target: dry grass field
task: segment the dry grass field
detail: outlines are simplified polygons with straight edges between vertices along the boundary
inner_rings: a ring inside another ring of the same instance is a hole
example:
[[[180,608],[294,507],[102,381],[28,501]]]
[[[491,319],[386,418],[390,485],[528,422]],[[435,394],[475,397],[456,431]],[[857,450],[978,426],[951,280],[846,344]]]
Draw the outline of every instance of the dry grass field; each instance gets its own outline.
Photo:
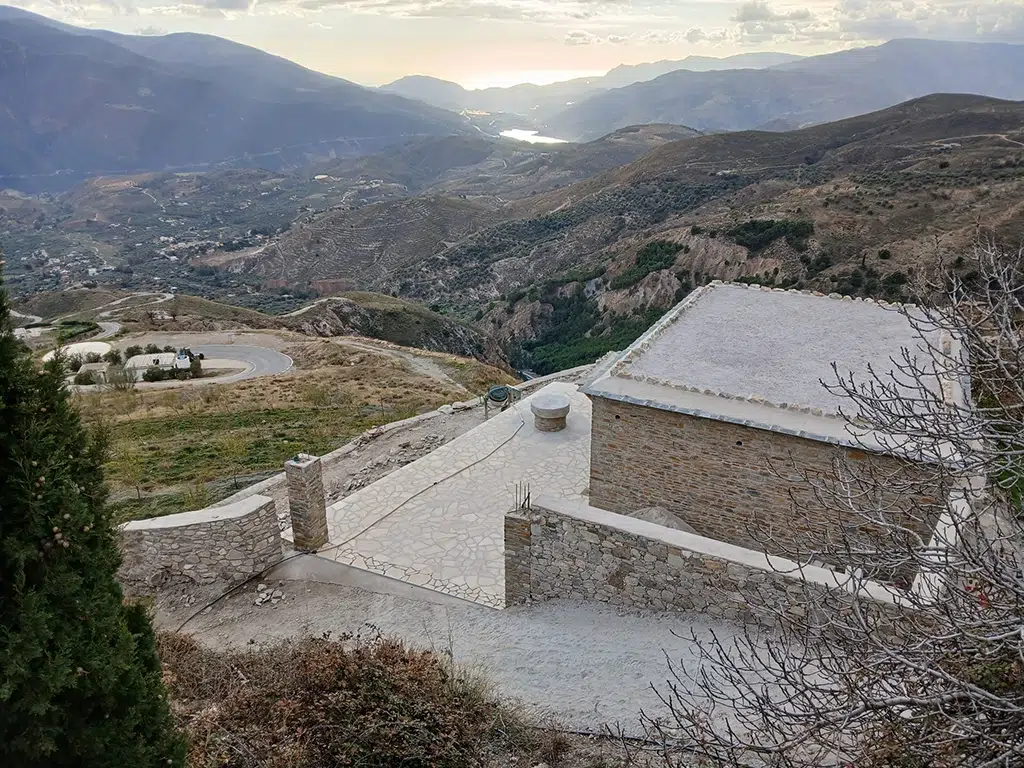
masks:
[[[158,390],[111,391],[78,395],[85,421],[108,429],[111,445],[107,474],[112,488],[111,507],[117,519],[131,519],[201,508],[233,492],[237,488],[280,470],[285,460],[300,452],[324,455],[369,428],[425,412],[484,392],[489,384],[512,382],[507,374],[472,360],[414,350],[373,349],[368,341],[355,349],[323,340],[296,345],[285,350],[295,361],[296,367],[286,374],[225,384]],[[409,363],[421,355],[423,362],[418,366]]]

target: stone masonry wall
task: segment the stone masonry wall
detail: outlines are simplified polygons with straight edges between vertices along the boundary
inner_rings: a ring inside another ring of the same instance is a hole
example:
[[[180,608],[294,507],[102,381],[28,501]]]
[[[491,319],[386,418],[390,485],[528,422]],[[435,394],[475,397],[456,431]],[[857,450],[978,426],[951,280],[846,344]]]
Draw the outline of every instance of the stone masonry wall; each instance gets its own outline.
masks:
[[[590,502],[593,506],[623,514],[658,505],[676,513],[703,536],[747,548],[789,556],[807,552],[815,542],[838,541],[842,533],[856,538],[859,519],[847,520],[845,526],[817,502],[802,473],[829,477],[838,451],[851,463],[870,462],[890,477],[915,470],[908,461],[766,430],[593,397]],[[927,540],[935,521],[907,522]],[[870,530],[864,530],[861,543],[869,546]],[[767,541],[769,532],[777,543]]]
[[[274,501],[264,496],[252,496],[235,504],[126,523],[119,529],[123,561],[118,577],[129,594],[145,594],[169,584],[209,585],[238,583],[260,572],[281,558],[282,548]]]
[[[844,578],[826,569],[808,566],[797,572],[795,563],[632,518],[585,506],[554,509],[560,502],[546,502],[548,506],[515,511],[505,518],[506,605],[554,599],[595,600],[630,609],[647,609],[701,613],[720,619],[772,628],[789,619],[820,618],[819,625],[847,608],[849,598],[838,580]],[[879,617],[893,618],[899,613],[892,589],[873,584],[863,603]]]

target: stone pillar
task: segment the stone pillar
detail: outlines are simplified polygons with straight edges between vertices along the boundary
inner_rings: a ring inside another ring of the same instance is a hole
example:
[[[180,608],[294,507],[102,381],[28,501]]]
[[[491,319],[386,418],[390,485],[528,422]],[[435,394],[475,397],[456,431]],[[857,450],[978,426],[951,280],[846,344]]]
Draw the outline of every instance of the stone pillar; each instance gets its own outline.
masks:
[[[526,510],[516,510],[505,515],[504,522],[505,597],[506,606],[526,604],[531,599],[532,557],[531,541],[532,537],[531,521]]]
[[[328,539],[325,498],[320,457],[299,453],[296,457],[286,462],[285,467],[294,545],[297,550],[306,551],[316,551],[325,545]]]

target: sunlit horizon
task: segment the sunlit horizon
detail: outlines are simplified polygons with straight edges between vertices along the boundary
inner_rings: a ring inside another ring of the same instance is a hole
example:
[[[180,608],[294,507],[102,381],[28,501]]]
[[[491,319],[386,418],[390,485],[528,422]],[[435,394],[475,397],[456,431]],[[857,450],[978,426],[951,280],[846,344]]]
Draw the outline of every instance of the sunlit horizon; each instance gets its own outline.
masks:
[[[529,70],[481,73],[454,80],[466,89],[473,90],[495,87],[511,87],[516,85],[525,84],[545,85],[579,78],[600,77],[606,74],[610,70],[604,69],[566,69],[562,70],[551,69]]]

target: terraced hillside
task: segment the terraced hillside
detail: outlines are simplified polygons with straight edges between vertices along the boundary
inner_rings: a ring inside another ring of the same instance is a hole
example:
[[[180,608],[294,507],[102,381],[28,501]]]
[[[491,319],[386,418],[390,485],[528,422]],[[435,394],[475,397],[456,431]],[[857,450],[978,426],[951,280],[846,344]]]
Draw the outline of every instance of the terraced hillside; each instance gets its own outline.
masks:
[[[217,268],[250,272],[270,280],[306,283],[323,294],[386,283],[402,268],[444,250],[478,229],[493,215],[493,210],[486,205],[462,199],[427,196],[386,202],[353,210],[330,211],[306,223],[295,225],[283,236],[272,243],[255,249],[213,254],[202,259],[200,263]]]
[[[666,145],[629,166],[560,191],[507,205],[508,218],[401,272],[392,286],[404,294],[484,316],[478,321],[526,354],[516,362],[543,371],[591,359],[624,343],[697,284],[717,278],[897,299],[915,295],[916,283],[940,261],[970,275],[969,248],[979,233],[1016,246],[1024,237],[1024,104],[961,96],[935,96],[871,115],[785,134],[750,132],[710,136]]]
[[[601,306],[631,311],[668,302],[687,281],[661,286],[655,300],[642,282],[625,286],[619,273],[638,274],[633,259],[651,242],[665,240],[681,245],[672,268],[688,272],[688,282],[713,277],[801,282],[830,287],[833,276],[842,285],[855,265],[865,272],[849,279],[877,287],[881,278],[868,271],[867,258],[885,251],[888,271],[901,273],[936,260],[936,242],[949,253],[965,247],[982,226],[1004,240],[1021,236],[1021,180],[1024,175],[1024,104],[970,96],[936,95],[864,116],[787,133],[741,132],[663,142],[637,161],[553,191],[519,198],[492,209],[466,200],[428,196],[317,216],[263,248],[216,255],[205,263],[322,290],[369,288],[452,308],[467,319],[486,313],[508,339],[536,333],[536,322],[503,322],[492,304],[522,292],[536,296],[540,284],[567,284],[577,275],[603,273],[604,283],[590,283],[590,292],[630,290],[631,299],[609,296]],[[628,146],[630,131],[601,139],[602,153],[588,144],[564,155],[565,163],[588,164],[587,150],[606,158],[616,142]],[[811,232],[787,243],[786,224],[774,228],[765,221],[795,222]],[[665,281],[666,265],[640,275],[644,279]],[[659,128],[644,128],[641,141],[649,144]],[[545,172],[550,179],[558,163],[545,156]],[[524,178],[521,165],[511,175]]]

